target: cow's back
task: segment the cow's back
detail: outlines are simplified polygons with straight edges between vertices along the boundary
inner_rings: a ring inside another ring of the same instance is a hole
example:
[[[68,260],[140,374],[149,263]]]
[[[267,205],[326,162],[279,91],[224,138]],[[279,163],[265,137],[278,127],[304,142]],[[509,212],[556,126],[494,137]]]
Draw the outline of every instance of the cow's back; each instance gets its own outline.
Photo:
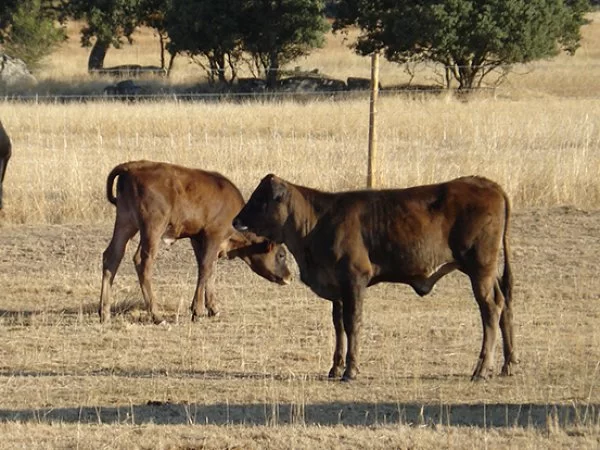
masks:
[[[493,233],[498,245],[505,225],[504,221],[507,198],[499,185],[482,177],[463,177],[443,183],[419,186],[403,189],[351,191],[338,194],[330,209],[323,215],[309,237],[310,256],[313,267],[322,271],[332,268],[337,261],[348,258],[369,266],[373,276],[383,276],[383,280],[394,281],[404,281],[430,273],[437,267],[453,260],[457,254],[468,250],[481,231]],[[323,273],[320,278],[332,278],[336,276],[330,269],[328,274]],[[393,280],[385,276],[387,272],[400,275],[390,275]]]

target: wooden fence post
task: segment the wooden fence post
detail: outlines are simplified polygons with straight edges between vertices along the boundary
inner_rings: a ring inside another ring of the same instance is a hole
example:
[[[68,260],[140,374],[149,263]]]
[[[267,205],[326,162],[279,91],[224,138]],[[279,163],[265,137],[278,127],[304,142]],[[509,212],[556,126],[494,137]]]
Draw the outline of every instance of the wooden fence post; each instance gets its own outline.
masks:
[[[371,83],[370,106],[369,126],[368,149],[368,164],[367,187],[372,188],[376,186],[377,154],[376,117],[376,104],[378,96],[379,84],[379,52],[374,52],[371,57]]]

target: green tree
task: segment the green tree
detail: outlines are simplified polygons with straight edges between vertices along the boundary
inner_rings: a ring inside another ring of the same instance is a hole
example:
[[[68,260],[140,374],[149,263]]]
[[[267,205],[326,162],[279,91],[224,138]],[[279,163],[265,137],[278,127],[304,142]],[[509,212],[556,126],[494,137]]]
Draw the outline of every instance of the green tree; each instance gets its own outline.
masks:
[[[426,60],[442,64],[446,71],[446,84],[449,88],[453,79],[457,80],[460,88],[470,88],[479,86],[486,75],[499,68],[505,69],[516,63],[524,63],[554,56],[563,50],[573,54],[578,47],[580,39],[580,26],[585,23],[584,14],[590,7],[587,0],[429,0],[338,0],[334,29],[339,30],[356,23],[362,32],[355,44],[356,51],[363,55],[382,50],[387,59],[401,63]]]
[[[160,64],[161,68],[165,68],[165,54],[168,38],[168,34],[166,28],[166,16],[172,7],[173,0],[143,0],[140,15],[141,23],[155,30],[159,38],[160,50]],[[170,69],[175,55],[172,55],[169,66],[169,71]]]
[[[82,29],[81,44],[86,47],[92,46],[88,62],[88,71],[102,68],[106,54],[111,45],[119,49],[126,39],[131,44],[133,31],[142,23],[143,0],[70,0],[67,7],[68,14],[76,19],[85,20],[86,26]]]
[[[167,47],[172,55],[179,53],[188,53],[206,72],[211,82],[218,81],[225,83],[230,83],[234,81],[237,75],[237,69],[242,53],[241,21],[245,19],[241,16],[242,6],[242,0],[215,1],[211,0],[173,0],[172,7],[168,12],[165,21],[165,27],[170,41]]]
[[[25,0],[17,1],[9,0],[0,7],[0,41],[9,55],[22,59],[30,70],[34,70],[39,67],[41,60],[52,52],[62,42],[67,38],[64,30],[57,22],[58,13],[54,6],[52,1],[42,0]]]
[[[268,87],[274,86],[280,74],[280,68],[285,64],[301,56],[308,54],[312,49],[322,47],[324,43],[324,35],[330,29],[324,15],[324,5],[323,0],[244,0],[242,29],[244,44],[244,49],[252,55],[256,68],[265,73]]]

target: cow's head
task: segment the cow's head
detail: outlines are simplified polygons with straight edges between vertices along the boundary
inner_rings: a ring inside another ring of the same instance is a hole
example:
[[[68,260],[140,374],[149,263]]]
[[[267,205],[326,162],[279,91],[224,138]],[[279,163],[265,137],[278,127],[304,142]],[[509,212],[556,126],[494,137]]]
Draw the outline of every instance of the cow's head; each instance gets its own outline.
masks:
[[[279,243],[283,243],[283,228],[289,216],[288,202],[290,193],[285,182],[271,173],[263,178],[257,188],[255,189],[247,203],[233,221],[233,225],[238,231],[249,230],[259,235],[264,236],[273,241]]]
[[[237,257],[241,259],[257,274],[269,281],[282,285],[286,285],[290,283],[292,279],[292,274],[288,265],[287,251],[283,245],[274,243],[266,238],[257,235],[249,231],[244,231],[240,232],[235,232],[228,240],[221,251],[230,259]]]

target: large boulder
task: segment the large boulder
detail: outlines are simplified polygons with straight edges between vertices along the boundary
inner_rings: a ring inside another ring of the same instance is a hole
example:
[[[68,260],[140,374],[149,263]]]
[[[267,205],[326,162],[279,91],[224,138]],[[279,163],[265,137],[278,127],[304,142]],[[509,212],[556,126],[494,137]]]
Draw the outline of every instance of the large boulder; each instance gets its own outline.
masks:
[[[35,84],[37,81],[28,69],[24,61],[20,59],[12,57],[4,53],[0,53],[0,85],[3,85],[7,87],[20,86],[26,85],[26,86]]]

